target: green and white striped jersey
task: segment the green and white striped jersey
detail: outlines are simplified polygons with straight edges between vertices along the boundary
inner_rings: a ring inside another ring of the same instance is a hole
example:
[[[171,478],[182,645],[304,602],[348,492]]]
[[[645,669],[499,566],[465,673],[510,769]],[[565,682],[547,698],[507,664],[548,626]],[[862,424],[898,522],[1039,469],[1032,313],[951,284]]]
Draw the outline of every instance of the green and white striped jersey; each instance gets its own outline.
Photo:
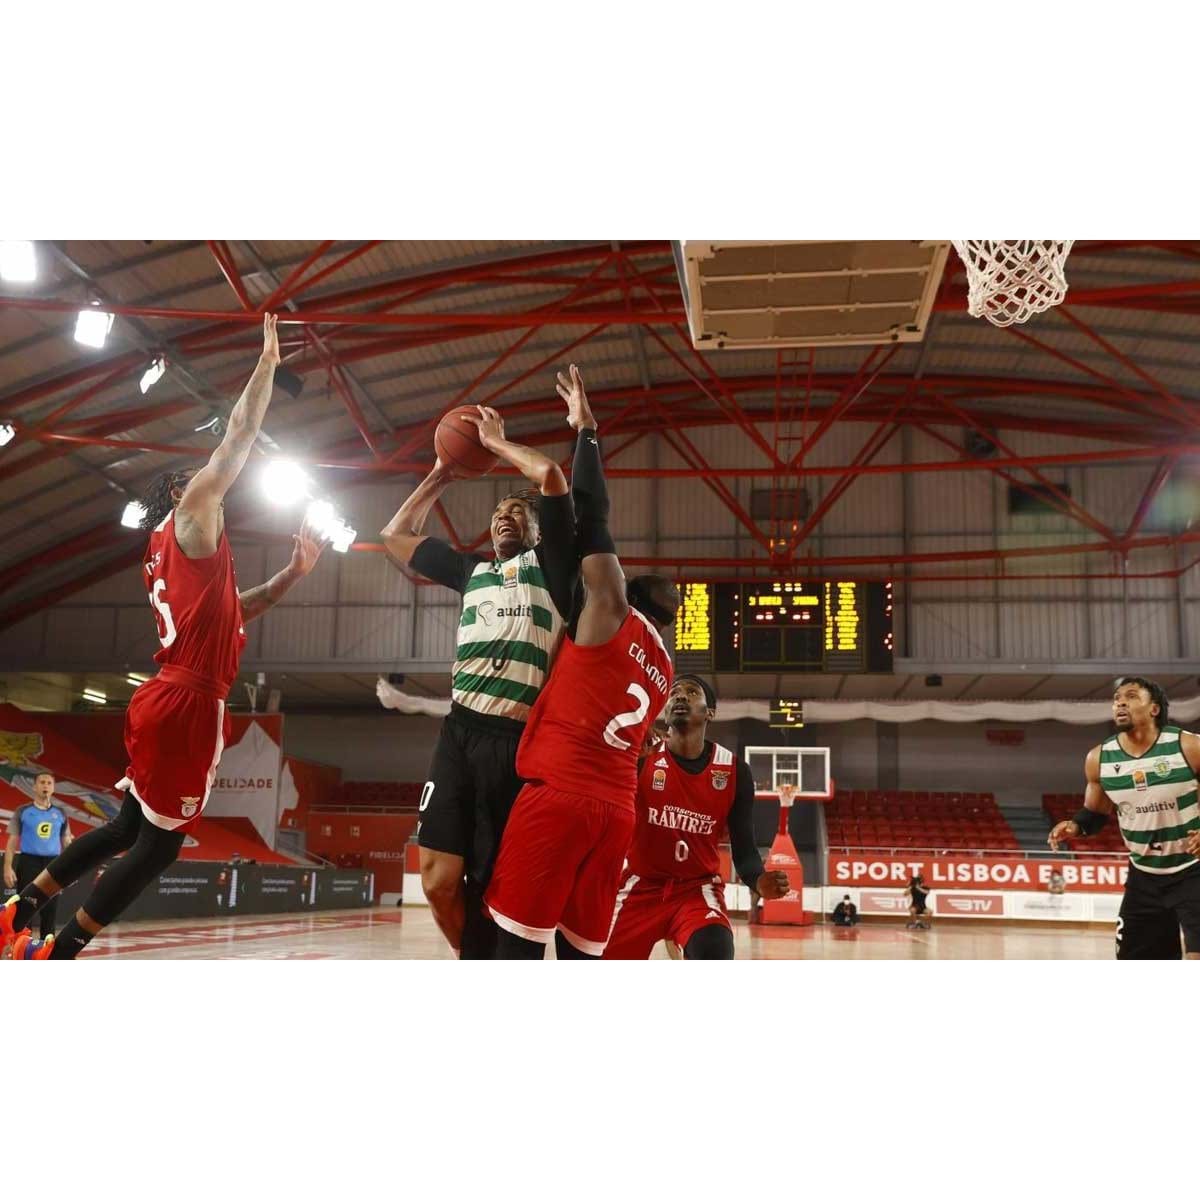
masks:
[[[464,606],[457,632],[456,656],[452,676],[452,700],[480,714],[524,722],[543,685],[563,627],[535,550],[530,550],[508,560],[480,562],[471,573],[464,592]]]
[[[1186,834],[1200,827],[1197,778],[1183,754],[1180,746],[1181,728],[1166,725],[1146,753],[1137,757],[1126,754],[1117,735],[1101,744],[1100,785],[1114,805],[1132,865],[1153,874],[1172,874],[1197,864],[1197,858],[1186,851]]]

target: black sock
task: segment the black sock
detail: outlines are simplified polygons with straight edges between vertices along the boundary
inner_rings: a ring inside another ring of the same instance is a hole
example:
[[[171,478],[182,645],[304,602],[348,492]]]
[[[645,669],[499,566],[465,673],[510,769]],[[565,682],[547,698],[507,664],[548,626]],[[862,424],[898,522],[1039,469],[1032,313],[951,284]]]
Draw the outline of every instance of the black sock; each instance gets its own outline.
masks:
[[[72,916],[60,932],[54,944],[50,954],[50,959],[74,959],[90,942],[94,935],[83,929],[78,922],[77,917]]]
[[[13,929],[18,932],[27,928],[32,922],[38,911],[50,898],[32,883],[24,888],[18,898],[13,923]]]

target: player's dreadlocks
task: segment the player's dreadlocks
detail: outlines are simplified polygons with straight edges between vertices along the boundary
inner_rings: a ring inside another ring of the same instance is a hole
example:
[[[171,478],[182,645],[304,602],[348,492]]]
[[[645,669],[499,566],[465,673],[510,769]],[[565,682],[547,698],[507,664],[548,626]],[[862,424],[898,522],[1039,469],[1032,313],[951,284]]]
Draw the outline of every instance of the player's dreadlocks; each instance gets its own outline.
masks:
[[[158,477],[144,494],[141,502],[145,511],[140,523],[140,529],[148,531],[153,530],[174,508],[172,493],[175,489],[185,487],[191,476],[191,471],[185,469],[165,472]]]

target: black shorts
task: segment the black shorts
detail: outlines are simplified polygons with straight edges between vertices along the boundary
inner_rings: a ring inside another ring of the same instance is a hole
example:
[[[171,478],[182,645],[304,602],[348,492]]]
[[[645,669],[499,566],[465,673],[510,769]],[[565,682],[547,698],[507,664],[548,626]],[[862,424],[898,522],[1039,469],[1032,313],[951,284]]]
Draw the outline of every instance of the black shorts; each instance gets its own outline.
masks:
[[[487,886],[507,819],[523,783],[516,773],[515,761],[521,732],[519,727],[495,726],[455,707],[443,723],[434,751],[429,777],[421,796],[417,843],[425,848],[461,856],[465,861],[466,874],[481,887]]]
[[[1155,875],[1130,866],[1116,930],[1116,954],[1118,959],[1178,959],[1182,958],[1181,933],[1188,953],[1200,953],[1200,864],[1171,875]]]
[[[923,914],[927,911],[926,904],[926,895],[919,893],[912,893],[911,896],[910,906],[919,914]]]

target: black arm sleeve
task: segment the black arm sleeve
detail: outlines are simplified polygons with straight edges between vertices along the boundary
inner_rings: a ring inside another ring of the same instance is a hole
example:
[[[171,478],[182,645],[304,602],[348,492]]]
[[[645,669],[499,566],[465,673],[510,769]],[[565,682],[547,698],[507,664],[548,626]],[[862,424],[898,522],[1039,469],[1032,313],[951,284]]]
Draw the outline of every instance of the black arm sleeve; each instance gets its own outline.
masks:
[[[456,550],[443,540],[433,537],[426,537],[416,548],[410,560],[411,568],[427,579],[463,594],[470,576],[479,562],[484,561],[482,557],[464,553]]]
[[[539,523],[541,539],[536,549],[554,604],[564,621],[570,621],[579,577],[579,560],[575,537],[575,511],[570,493],[559,496],[542,496],[539,502]]]
[[[572,468],[571,487],[576,512],[580,558],[596,553],[615,554],[616,549],[608,528],[610,505],[596,433],[585,429],[578,434]]]
[[[735,779],[735,795],[728,817],[732,859],[738,875],[753,891],[764,870],[763,860],[755,843],[753,828],[754,784],[748,765],[740,759],[736,762]]]

